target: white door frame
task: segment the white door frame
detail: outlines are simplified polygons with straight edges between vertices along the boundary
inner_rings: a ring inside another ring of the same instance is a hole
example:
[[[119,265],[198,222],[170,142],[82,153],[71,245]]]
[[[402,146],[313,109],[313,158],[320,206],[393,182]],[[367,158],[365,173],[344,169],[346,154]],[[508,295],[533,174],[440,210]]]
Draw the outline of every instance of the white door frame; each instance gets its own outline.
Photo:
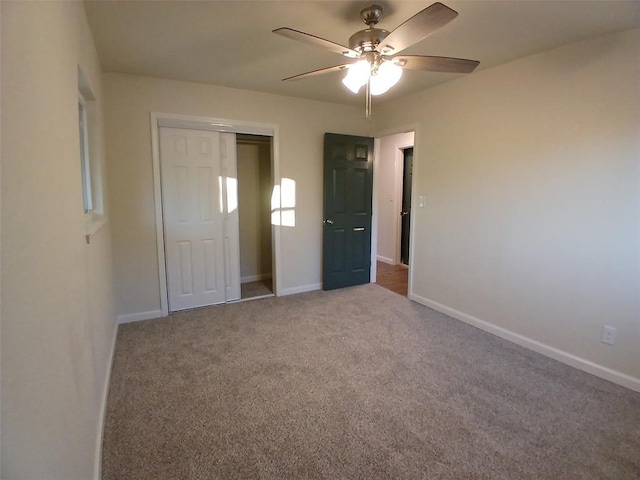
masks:
[[[158,263],[158,275],[162,316],[169,316],[164,243],[164,227],[162,209],[162,195],[160,171],[159,127],[165,127],[181,128],[231,133],[262,135],[272,137],[272,185],[280,185],[279,156],[279,133],[277,125],[216,118],[156,112],[150,112],[152,147],[156,240]],[[280,261],[281,242],[280,227],[272,224],[272,270],[274,295],[278,296],[280,289]]]
[[[370,281],[375,284],[377,276],[377,240],[378,224],[377,199],[379,195],[376,179],[377,166],[379,161],[380,149],[380,138],[388,136],[403,133],[414,132],[414,155],[412,185],[412,195],[411,202],[412,206],[417,204],[416,173],[419,169],[418,154],[419,124],[411,124],[377,132],[374,136],[374,164],[373,201],[372,229],[371,270]],[[412,297],[413,271],[414,257],[410,253],[409,264],[408,287],[408,298]],[[410,223],[409,248],[410,252],[414,252],[414,240],[415,236],[414,219],[414,214],[410,218]]]

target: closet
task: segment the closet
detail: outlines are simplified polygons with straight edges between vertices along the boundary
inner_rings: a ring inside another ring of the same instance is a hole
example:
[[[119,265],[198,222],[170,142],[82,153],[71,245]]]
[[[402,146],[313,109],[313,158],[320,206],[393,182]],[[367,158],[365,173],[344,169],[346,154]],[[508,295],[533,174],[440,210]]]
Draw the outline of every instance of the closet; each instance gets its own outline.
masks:
[[[160,137],[160,162],[165,254],[169,311],[176,311],[240,299],[239,233],[235,134],[210,131],[161,127],[159,131]]]
[[[272,280],[272,237],[271,214],[272,176],[271,167],[272,137],[255,135],[240,135],[236,136],[237,146],[237,163],[240,253],[240,275],[242,287],[242,299],[263,297],[273,295]]]
[[[257,298],[273,295],[272,281],[272,229],[270,220],[271,208],[272,175],[271,171],[272,137],[169,127],[159,127],[160,171],[168,308],[170,312],[250,298]]]

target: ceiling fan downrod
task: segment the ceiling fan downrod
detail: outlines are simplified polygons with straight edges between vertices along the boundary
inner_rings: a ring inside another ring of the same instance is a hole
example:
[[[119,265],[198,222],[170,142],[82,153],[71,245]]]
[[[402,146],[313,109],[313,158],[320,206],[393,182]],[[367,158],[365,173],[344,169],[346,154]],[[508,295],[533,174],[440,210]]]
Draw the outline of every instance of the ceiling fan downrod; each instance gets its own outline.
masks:
[[[383,13],[382,7],[376,5],[372,5],[361,10],[360,14],[363,21],[369,28],[361,30],[352,35],[349,40],[349,48],[361,54],[376,51],[378,45],[390,34],[387,30],[376,28],[375,27]]]

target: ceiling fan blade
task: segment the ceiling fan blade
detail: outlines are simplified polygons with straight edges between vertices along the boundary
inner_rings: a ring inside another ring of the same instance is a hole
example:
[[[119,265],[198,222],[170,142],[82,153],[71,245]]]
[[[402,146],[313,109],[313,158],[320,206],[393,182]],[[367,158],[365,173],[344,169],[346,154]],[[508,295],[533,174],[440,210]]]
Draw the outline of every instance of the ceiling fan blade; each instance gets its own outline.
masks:
[[[343,65],[338,65],[324,68],[304,73],[289,77],[283,79],[283,81],[295,80],[299,80],[301,79],[332,72],[343,70],[347,68],[347,64],[341,64]]]
[[[381,42],[379,50],[384,55],[391,55],[399,52],[420,41],[455,18],[459,14],[441,3],[437,2],[421,11],[400,25],[394,30]]]
[[[455,73],[470,73],[479,65],[480,61],[464,59],[447,57],[408,55],[393,57],[392,61],[406,69],[431,71],[432,72]]]
[[[285,27],[283,27],[273,30],[273,33],[295,40],[314,45],[351,58],[359,58],[359,53],[347,47],[310,34]]]

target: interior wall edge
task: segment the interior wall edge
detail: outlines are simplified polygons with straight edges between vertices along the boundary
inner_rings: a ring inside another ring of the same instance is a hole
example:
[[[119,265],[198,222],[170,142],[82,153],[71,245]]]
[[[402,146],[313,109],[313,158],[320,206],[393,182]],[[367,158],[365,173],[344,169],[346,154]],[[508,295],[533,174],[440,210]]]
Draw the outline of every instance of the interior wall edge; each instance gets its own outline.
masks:
[[[640,28],[591,38],[510,62],[412,95],[380,110],[378,130],[416,120],[423,126],[416,139],[417,195],[425,195],[425,211],[415,216],[417,240],[411,244],[414,283],[409,291],[495,323],[512,332],[572,354],[591,363],[634,379],[640,378],[640,306],[638,294],[640,284],[638,163],[640,114],[638,95]],[[603,324],[617,328],[617,343],[610,347],[600,342]],[[503,284],[504,289],[490,289],[488,280]]]
[[[102,477],[102,458],[104,430],[107,408],[109,389],[117,339],[118,333],[118,325],[117,322],[111,342],[104,385],[101,400],[99,415],[99,419],[98,430],[96,440],[95,464],[94,475],[94,480],[100,480]]]
[[[396,264],[394,260],[390,258],[378,255],[377,258],[377,260],[391,265],[395,265]]]
[[[322,289],[322,283],[315,283],[301,286],[282,289],[277,296],[285,296],[313,291],[320,290]]]
[[[162,310],[158,309],[159,310],[153,310],[141,312],[137,312],[125,314],[118,315],[117,320],[117,324],[121,324],[134,322],[147,320],[154,319],[162,317]]]
[[[272,278],[272,274],[273,273],[269,272],[268,273],[256,274],[257,275],[245,276],[241,277],[241,283],[246,283],[265,280],[269,280]]]
[[[540,354],[580,370],[637,392],[640,392],[640,379],[596,363],[557,348],[548,345],[499,326],[489,321],[478,318],[416,294],[410,292],[409,296],[411,300],[458,320]]]

